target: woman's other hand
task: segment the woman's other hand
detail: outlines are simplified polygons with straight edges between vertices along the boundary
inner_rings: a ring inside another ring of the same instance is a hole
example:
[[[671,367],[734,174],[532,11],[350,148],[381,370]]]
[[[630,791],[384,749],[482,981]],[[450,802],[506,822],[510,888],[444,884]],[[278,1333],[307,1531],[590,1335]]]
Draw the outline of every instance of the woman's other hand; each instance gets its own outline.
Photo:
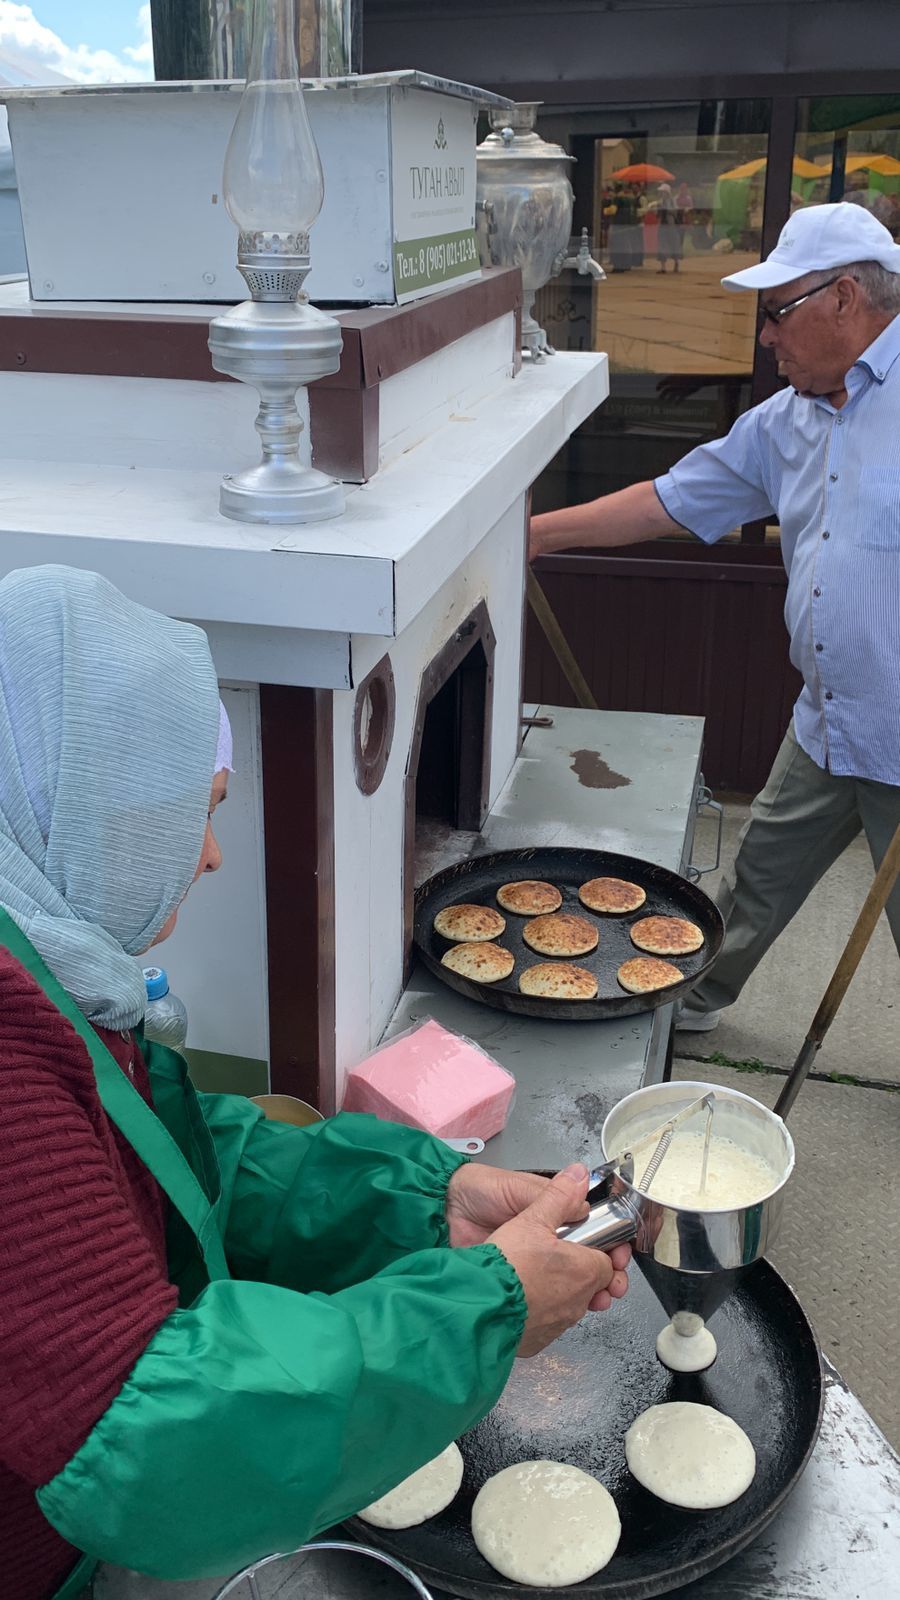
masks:
[[[587,1169],[575,1164],[549,1180],[527,1208],[501,1226],[489,1237],[518,1273],[526,1299],[529,1314],[517,1354],[527,1357],[538,1353],[591,1310],[604,1310],[627,1291],[626,1265],[630,1257],[630,1246],[618,1246],[610,1254],[558,1239],[556,1228],[580,1220],[586,1213]]]
[[[551,1179],[529,1173],[469,1163],[458,1168],[451,1178],[447,1193],[446,1212],[451,1246],[468,1246],[482,1243],[501,1226],[527,1209],[544,1191]],[[577,1221],[587,1214],[586,1202],[570,1220]]]

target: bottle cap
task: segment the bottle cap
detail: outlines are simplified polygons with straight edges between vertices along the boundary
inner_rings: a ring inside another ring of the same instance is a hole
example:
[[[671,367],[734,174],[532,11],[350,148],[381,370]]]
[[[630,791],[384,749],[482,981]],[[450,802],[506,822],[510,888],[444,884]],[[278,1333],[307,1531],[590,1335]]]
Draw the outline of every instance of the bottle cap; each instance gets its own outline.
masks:
[[[150,966],[142,969],[146,987],[147,997],[150,1001],[164,997],[169,991],[169,985],[166,971],[160,967]]]

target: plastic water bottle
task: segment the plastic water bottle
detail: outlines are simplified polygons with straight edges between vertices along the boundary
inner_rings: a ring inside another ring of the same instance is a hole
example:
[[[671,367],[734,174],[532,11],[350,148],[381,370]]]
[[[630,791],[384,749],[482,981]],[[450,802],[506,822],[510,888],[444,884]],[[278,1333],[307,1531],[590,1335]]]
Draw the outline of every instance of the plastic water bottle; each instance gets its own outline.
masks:
[[[148,1001],[144,1020],[144,1033],[146,1038],[177,1051],[183,1050],[186,1041],[188,1021],[186,1008],[183,1002],[170,991],[167,974],[164,968],[152,966],[143,969]]]

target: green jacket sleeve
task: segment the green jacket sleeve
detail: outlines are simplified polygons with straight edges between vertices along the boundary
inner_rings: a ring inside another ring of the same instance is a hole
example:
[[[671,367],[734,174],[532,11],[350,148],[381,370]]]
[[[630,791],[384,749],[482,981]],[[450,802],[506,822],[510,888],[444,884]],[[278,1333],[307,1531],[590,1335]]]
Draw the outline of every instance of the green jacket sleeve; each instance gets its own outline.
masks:
[[[480,1419],[496,1401],[509,1373],[525,1319],[525,1301],[517,1275],[495,1246],[431,1249],[408,1254],[371,1280],[329,1296],[234,1280],[212,1282],[190,1309],[176,1311],[163,1323],[81,1448],[37,1495],[43,1513],[65,1539],[92,1556],[163,1578],[182,1579],[229,1573],[268,1552],[291,1549],[380,1496]]]
[[[221,1216],[232,1274],[296,1289],[333,1291],[366,1279],[410,1252],[448,1243],[445,1208],[447,1186],[454,1171],[467,1160],[428,1134],[361,1114],[344,1113],[304,1129],[265,1120],[249,1101],[234,1095],[200,1095],[202,1112],[213,1137],[222,1179]]]

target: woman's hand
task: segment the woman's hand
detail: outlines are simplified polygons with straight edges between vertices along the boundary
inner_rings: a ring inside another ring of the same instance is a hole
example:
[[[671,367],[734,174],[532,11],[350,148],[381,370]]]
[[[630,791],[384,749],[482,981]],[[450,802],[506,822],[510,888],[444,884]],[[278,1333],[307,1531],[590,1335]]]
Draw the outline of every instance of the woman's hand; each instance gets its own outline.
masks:
[[[447,1193],[446,1212],[451,1246],[468,1246],[485,1242],[490,1234],[523,1211],[542,1194],[550,1180],[534,1174],[469,1163],[458,1168],[451,1178]],[[588,1211],[584,1203],[571,1220],[580,1221]]]
[[[451,1246],[467,1246],[491,1240],[508,1258],[522,1281],[530,1314],[520,1350],[521,1355],[534,1354],[588,1311],[605,1311],[628,1291],[627,1267],[631,1257],[630,1245],[619,1245],[607,1254],[557,1240],[554,1227],[582,1220],[587,1213],[587,1169],[577,1165],[551,1180],[541,1176],[469,1163],[455,1171],[448,1187],[446,1211]]]
[[[581,1319],[588,1310],[605,1310],[628,1289],[625,1269],[631,1254],[629,1245],[617,1246],[610,1254],[558,1239],[555,1228],[577,1220],[586,1213],[587,1170],[575,1164],[553,1177],[526,1210],[501,1226],[491,1238],[517,1272],[525,1294],[528,1314],[518,1353],[522,1357],[536,1354]]]

